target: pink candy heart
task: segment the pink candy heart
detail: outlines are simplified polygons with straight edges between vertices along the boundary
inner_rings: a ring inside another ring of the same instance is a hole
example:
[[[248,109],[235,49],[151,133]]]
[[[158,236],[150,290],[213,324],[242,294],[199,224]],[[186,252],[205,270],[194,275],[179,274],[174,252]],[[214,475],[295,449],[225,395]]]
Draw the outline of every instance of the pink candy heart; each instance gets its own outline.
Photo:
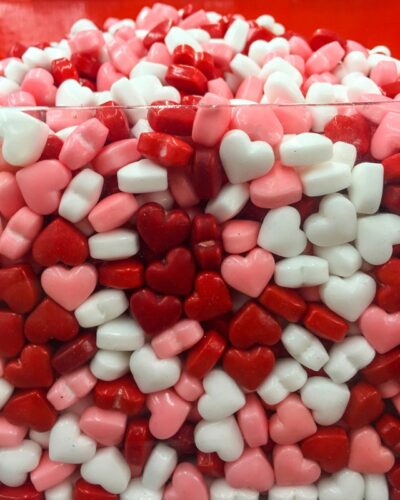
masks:
[[[305,406],[297,395],[290,395],[276,407],[276,413],[270,418],[270,433],[272,440],[278,444],[285,445],[294,444],[315,433],[317,429],[315,422],[310,412]]]
[[[104,446],[113,446],[117,445],[122,441],[126,427],[127,415],[121,412],[110,410],[105,410],[93,406],[86,409],[80,418],[79,425],[82,432]]]
[[[191,405],[182,399],[172,390],[166,390],[150,394],[147,399],[147,406],[151,414],[149,422],[149,427],[152,435],[158,439],[167,439],[173,436],[178,431],[185,421],[191,409]]]
[[[274,448],[273,455],[273,459],[276,483],[279,486],[301,486],[311,484],[317,481],[321,474],[321,470],[317,463],[306,459],[305,460],[299,447],[295,445],[291,446],[282,446],[278,445]]]
[[[256,248],[249,253],[245,258],[238,255],[231,255],[224,259],[221,268],[221,273],[227,284],[241,292],[252,297],[258,297],[268,283],[274,273],[275,265],[274,258],[270,253],[260,248]]]
[[[97,277],[97,273],[95,267],[89,264],[75,267],[70,270],[60,265],[49,267],[42,273],[41,282],[43,288],[47,295],[64,308],[70,311],[74,310],[82,304],[91,294],[96,287]]]
[[[369,474],[383,474],[389,471],[394,464],[395,460],[391,451],[381,445],[379,436],[373,428],[368,426],[357,430],[352,434],[350,447],[349,468],[354,471]]]
[[[262,140],[267,142],[273,146],[278,144],[281,142],[283,135],[283,129],[273,110],[263,106],[242,106],[233,110],[232,123],[232,128],[245,131],[249,136],[252,141]]]
[[[385,353],[396,347],[400,344],[400,313],[388,314],[382,309],[376,306],[371,306],[364,312],[359,321],[361,332],[374,349],[381,354]]]
[[[232,220],[225,223],[222,233],[222,237],[224,248],[228,253],[237,254],[243,253],[251,250],[256,246],[260,225],[258,222],[249,220]]]
[[[169,329],[161,333],[154,338],[151,343],[153,349],[157,356],[162,359],[175,356],[188,349],[199,341],[203,336],[204,332],[199,322],[187,319],[179,322]]]
[[[172,479],[172,483],[166,489],[163,496],[163,500],[186,500],[189,498],[192,500],[208,500],[209,498],[208,489],[206,484],[202,475],[195,466],[189,463],[180,463],[175,470]]]
[[[30,478],[32,483],[37,491],[43,491],[51,488],[59,484],[71,475],[76,470],[76,465],[52,461],[49,457],[49,453],[45,451],[42,456],[38,467],[31,473]]]
[[[249,394],[246,398],[246,404],[239,411],[237,415],[238,423],[242,434],[247,444],[252,448],[265,445],[268,441],[268,422],[266,412],[257,395],[253,394]]]
[[[247,448],[240,457],[240,458],[233,462],[226,463],[225,468],[225,474],[226,480],[231,487],[236,488],[247,488],[261,492],[266,491],[271,488],[274,482],[274,472],[269,462],[260,448]]]

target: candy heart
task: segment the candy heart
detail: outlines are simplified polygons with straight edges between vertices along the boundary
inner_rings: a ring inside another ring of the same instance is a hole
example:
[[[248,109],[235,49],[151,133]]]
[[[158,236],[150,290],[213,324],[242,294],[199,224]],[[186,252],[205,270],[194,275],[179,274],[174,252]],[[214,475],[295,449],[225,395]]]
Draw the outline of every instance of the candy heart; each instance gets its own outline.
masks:
[[[396,347],[400,344],[400,313],[388,314],[382,309],[376,306],[371,306],[363,313],[360,319],[360,328],[362,333],[369,343],[378,353],[382,354],[387,352]]]
[[[71,413],[61,416],[51,430],[49,444],[49,455],[51,460],[74,464],[78,464],[86,462],[94,456],[96,451],[96,442],[92,439],[80,433],[78,417]]]
[[[46,143],[49,133],[49,127],[43,122],[35,118],[24,112],[9,108],[3,108],[0,115],[0,135],[3,139],[2,144],[2,154],[5,161],[11,165],[16,166],[23,166],[32,164],[39,160]],[[23,144],[23,149],[19,146]]]
[[[71,224],[58,217],[46,227],[39,235],[33,244],[32,253],[34,260],[40,265],[47,267],[54,265],[60,262],[66,265],[75,266],[83,264],[86,260],[88,256],[88,246],[87,241],[83,234],[79,231]]]
[[[35,469],[39,463],[41,452],[40,446],[35,442],[28,440],[24,440],[19,446],[8,448],[0,448],[0,480],[7,486],[14,487],[22,485],[25,481],[28,473]]]
[[[138,288],[144,284],[144,272],[142,263],[133,259],[127,259],[113,262],[103,262],[98,269],[98,273],[99,283],[110,288],[126,289],[133,288]]]
[[[356,243],[356,247],[364,260],[370,264],[375,265],[383,264],[389,260],[392,254],[393,246],[400,243],[400,217],[393,214],[380,213],[375,215],[368,216],[358,219],[358,225]]]
[[[282,342],[289,354],[297,361],[307,368],[316,371],[320,370],[329,360],[329,355],[321,342],[316,337],[300,326],[295,324],[290,324],[284,329],[282,336]]]
[[[38,491],[42,491],[46,490],[46,495],[50,497],[50,500],[53,498],[57,498],[57,492],[62,490],[63,481],[73,473],[75,469],[75,465],[71,464],[65,464],[51,461],[47,451],[42,454],[40,462],[37,468],[31,473],[30,478],[32,483]],[[68,489],[72,492],[72,486]]]
[[[96,383],[96,379],[91,372],[88,367],[85,367],[78,369],[59,378],[56,381],[47,393],[47,398],[56,409],[60,411],[72,406],[87,395],[92,390]]]
[[[9,220],[0,237],[0,253],[9,259],[16,260],[24,256],[30,249],[33,241],[39,233],[43,224],[43,217],[33,212],[27,207],[23,207],[16,212]]]
[[[201,475],[196,467],[189,463],[182,463],[177,466],[174,472],[172,479],[172,484],[167,487],[163,495],[164,500],[178,500],[191,496],[195,500],[208,500],[209,498],[207,486],[202,475]]]
[[[73,79],[67,79],[60,85],[57,91],[56,98],[56,106],[91,106],[94,104],[93,97],[93,92],[87,87],[80,85],[80,83]]]
[[[52,365],[57,372],[61,374],[67,374],[79,368],[85,364],[95,355],[97,350],[96,343],[96,336],[91,332],[83,334],[62,346],[53,354]]]
[[[272,148],[267,142],[261,141],[251,141],[248,135],[242,130],[231,130],[224,135],[221,142],[219,151],[222,164],[229,181],[234,184],[246,182],[262,176],[268,172],[272,167],[274,162],[274,154]],[[242,167],[246,164],[246,168]]]
[[[376,498],[389,498],[389,489],[385,474],[380,475],[374,474],[364,476],[365,484],[365,500],[372,500]]]
[[[148,488],[156,490],[162,488],[173,472],[177,464],[177,460],[178,458],[176,450],[162,443],[158,443],[153,449],[147,462],[143,472],[143,485]]]
[[[331,348],[329,355],[329,361],[324,365],[324,370],[331,379],[336,383],[341,383],[346,382],[352,378],[358,371],[371,363],[375,356],[375,351],[365,339],[361,336],[356,336],[344,340],[343,342],[336,344]]]
[[[388,472],[394,464],[395,459],[393,455],[388,449],[381,446],[380,440],[379,436],[373,428],[367,426],[353,432],[350,445],[349,469],[358,472],[370,474],[382,474]]]
[[[185,313],[190,318],[199,321],[205,321],[230,311],[232,307],[232,301],[227,286],[219,274],[212,272],[200,272],[195,279],[194,293],[186,298],[184,305]]]
[[[352,182],[349,188],[349,198],[355,207],[358,213],[371,215],[378,211],[382,198],[384,175],[384,170],[382,164],[369,162],[357,164],[352,171]]]
[[[35,489],[33,485],[29,483],[26,483],[21,486],[17,487],[9,487],[4,485],[0,486],[0,498],[6,500],[18,500],[21,498],[28,500],[42,500],[42,494]]]
[[[95,406],[91,406],[84,411],[79,420],[79,427],[85,434],[103,446],[111,446],[120,444],[124,436],[127,420],[127,416],[121,412],[100,409]]]
[[[91,484],[84,480],[85,479],[80,478],[76,482],[74,486],[74,490],[73,495],[78,500],[88,500],[93,498],[93,500],[117,500],[117,496],[110,493],[105,490],[100,486]],[[61,499],[55,499],[58,500],[63,500]]]
[[[240,458],[233,462],[225,464],[225,477],[228,484],[234,488],[247,489],[263,492],[270,489],[274,482],[274,473],[270,464],[260,448],[248,448],[243,453]]]
[[[335,342],[341,342],[349,330],[349,324],[339,316],[323,305],[316,303],[310,303],[308,307],[307,311],[303,319],[304,326],[314,334],[320,337]]]
[[[93,458],[83,464],[80,470],[83,478],[90,483],[100,485],[107,491],[111,493],[118,494],[122,493],[128,486],[131,475],[129,467],[119,450],[115,447],[107,447],[97,451]],[[112,469],[112,474],[108,473]]]
[[[302,440],[315,433],[317,429],[316,425],[310,412],[303,404],[297,395],[290,395],[277,406],[276,413],[271,418],[269,424],[270,436],[275,443],[282,445],[289,445],[294,444]]]
[[[295,288],[320,285],[328,281],[329,277],[328,262],[322,258],[306,255],[300,255],[300,256],[284,259],[278,262],[275,267],[275,281],[277,285],[290,288]]]
[[[79,330],[79,326],[74,316],[63,309],[50,299],[44,299],[30,314],[27,318],[25,323],[24,332],[25,336],[33,343],[37,343],[42,344],[53,338],[62,341],[66,341],[70,340],[76,336]]]
[[[350,244],[344,244],[330,247],[314,247],[314,254],[319,257],[324,259],[328,262],[330,274],[333,274],[342,277],[347,278],[353,275],[357,271],[359,270],[362,264],[362,260],[360,255],[356,248],[355,248]]]
[[[329,138],[319,134],[313,133],[303,133],[288,138],[281,143],[279,150],[281,160],[284,165],[295,167],[307,167],[330,159],[333,154],[333,146],[332,142]]]
[[[131,416],[139,414],[144,407],[145,397],[138,388],[133,380],[131,376],[126,376],[113,381],[98,381],[94,389],[94,399],[96,404],[99,408],[111,410],[117,410]]]
[[[319,213],[312,215],[305,220],[304,229],[308,239],[314,244],[322,247],[338,245],[346,243],[355,239],[357,230],[357,218],[355,209],[353,205],[347,198],[340,194],[332,194],[323,198],[320,204]]]
[[[342,469],[347,466],[350,449],[349,439],[345,431],[339,427],[324,427],[318,429],[315,434],[306,438],[300,445],[304,457],[318,462],[324,472],[334,473]]]
[[[264,290],[258,299],[261,304],[269,310],[291,322],[295,322],[299,321],[306,311],[306,304],[302,297],[298,293],[293,290],[287,289],[274,285],[268,285]]]
[[[75,310],[75,316],[81,326],[85,328],[89,328],[94,326],[98,326],[114,319],[121,315],[128,309],[129,305],[128,301],[123,291],[117,290],[103,289],[93,294]]]
[[[147,406],[151,414],[149,425],[151,433],[158,439],[167,439],[176,434],[186,419],[191,407],[191,405],[182,399],[172,390],[167,390],[160,392],[150,394],[147,399]]]
[[[168,329],[178,322],[181,316],[182,309],[180,300],[176,297],[170,295],[164,296],[157,296],[151,290],[143,289],[131,295],[130,304],[130,310],[140,325],[146,333],[153,335],[161,331]]]
[[[299,447],[297,446],[283,446],[277,445],[273,451],[273,461],[275,476],[275,481],[278,486],[299,486],[311,484],[318,480],[321,474],[321,470],[317,463],[304,458]]]
[[[225,338],[220,335],[215,331],[209,331],[189,352],[185,364],[185,368],[189,375],[193,377],[202,378],[215,366],[225,350],[226,342]]]
[[[348,278],[342,278],[335,276],[331,276],[327,282],[320,287],[320,296],[323,302],[332,310],[349,321],[356,321],[368,307],[375,297],[376,285],[375,280],[365,273],[359,272]]]
[[[226,462],[236,461],[242,454],[244,447],[243,439],[235,418],[232,416],[216,422],[210,422],[202,421],[195,427],[195,441],[196,445],[199,450],[207,453],[212,452],[216,452],[220,458]]]
[[[11,172],[2,171],[0,174],[0,213],[8,219],[12,217],[18,210],[24,206],[24,201],[19,189],[15,176]]]
[[[273,369],[275,358],[271,350],[266,347],[255,347],[248,351],[230,348],[225,354],[223,360],[223,365],[224,369],[239,385],[248,390],[252,391],[256,389],[260,384],[269,374]]]
[[[95,267],[89,264],[79,266],[71,269],[67,269],[59,265],[48,268],[42,273],[41,280],[42,287],[48,296],[68,311],[72,311],[76,309],[89,297],[96,287],[97,277],[97,273]]]
[[[21,426],[17,426],[9,423],[5,417],[0,417],[0,447],[11,447],[18,446],[22,442],[24,438],[27,433],[27,428]]]
[[[303,402],[309,409],[313,410],[313,416],[315,421],[321,425],[331,425],[340,420],[344,413],[350,397],[350,392],[345,384],[337,384],[327,378],[321,377],[311,377],[303,386],[301,390],[301,398]]]
[[[36,279],[31,267],[25,264],[21,264],[14,266],[0,269],[0,299],[5,302],[12,311],[16,313],[26,313],[32,310],[39,300],[39,290]]]
[[[363,500],[364,496],[364,480],[362,475],[356,472],[354,472],[348,469],[343,469],[330,477],[320,480],[318,484],[318,495],[320,500],[336,500],[339,498],[351,498],[355,500]]]
[[[32,428],[37,431],[43,432],[51,429],[57,417],[57,413],[47,400],[43,392],[37,389],[22,391],[11,397],[4,408],[4,415],[11,424]]]
[[[277,255],[284,257],[295,257],[303,252],[307,243],[307,239],[304,232],[298,228],[300,228],[301,221],[299,212],[295,208],[287,206],[276,209],[270,210],[264,219],[260,230],[257,242],[259,246]]]
[[[276,363],[271,373],[258,388],[257,392],[262,399],[268,404],[273,405],[283,401],[291,392],[295,392],[303,387],[307,380],[307,374],[300,364],[294,360],[289,358],[284,359],[279,359]]]
[[[4,370],[4,378],[15,387],[22,388],[48,387],[53,383],[53,375],[50,363],[50,352],[48,348],[40,346],[28,345],[22,351],[19,359],[7,363]]]
[[[146,345],[134,352],[131,357],[130,362],[130,368],[133,376],[140,390],[144,393],[150,393],[169,388],[176,384],[179,379],[181,370],[180,360],[176,357],[159,360],[150,345]]]
[[[283,487],[275,486],[269,491],[268,498],[270,500],[318,500],[318,492],[316,486],[307,486],[287,487]]]
[[[283,129],[279,120],[272,109],[267,110],[262,107],[240,106],[233,110],[232,121],[232,128],[245,131],[252,141],[264,141],[272,146],[279,144],[283,135]],[[252,80],[248,79],[249,82],[259,82],[258,79]]]
[[[245,258],[238,255],[232,255],[225,258],[221,267],[221,273],[224,279],[230,286],[243,293],[252,297],[257,297],[269,282],[274,272],[275,264],[273,257],[270,253],[262,249],[256,248],[250,252]]]
[[[98,379],[108,381],[116,380],[129,372],[129,365],[130,353],[112,350],[98,350],[90,363],[90,372]]]
[[[24,334],[23,336],[24,321],[23,316],[9,311],[0,311],[0,335],[1,341],[0,352],[0,356],[9,357],[17,356],[21,351],[24,344]]]
[[[91,235],[88,241],[90,256],[94,259],[108,261],[123,259],[125,259],[137,254],[139,250],[139,238],[137,232],[126,229],[114,229],[114,230]]]
[[[203,337],[204,332],[200,324],[196,321],[187,319],[179,322],[169,329],[161,333],[154,337],[151,343],[153,350],[158,357],[162,359],[178,355],[182,352],[187,350],[198,342]]]
[[[210,489],[211,499],[214,500],[259,500],[259,492],[246,489],[237,489],[230,487],[224,479],[219,479],[214,481],[211,485]]]
[[[343,418],[347,425],[352,428],[358,428],[370,424],[378,418],[382,413],[384,409],[384,404],[380,393],[377,388],[365,382],[362,381],[355,384],[351,389],[351,396]],[[381,433],[378,427],[378,431]]]
[[[187,249],[182,247],[173,249],[168,253],[164,262],[154,262],[150,264],[146,270],[146,282],[148,286],[157,292],[165,294],[187,295],[191,291],[195,274],[195,267],[193,258],[191,254]]]
[[[101,325],[97,329],[96,337],[97,345],[101,349],[121,351],[133,351],[140,348],[144,345],[145,340],[143,331],[139,325],[135,320],[128,316],[124,315]]]

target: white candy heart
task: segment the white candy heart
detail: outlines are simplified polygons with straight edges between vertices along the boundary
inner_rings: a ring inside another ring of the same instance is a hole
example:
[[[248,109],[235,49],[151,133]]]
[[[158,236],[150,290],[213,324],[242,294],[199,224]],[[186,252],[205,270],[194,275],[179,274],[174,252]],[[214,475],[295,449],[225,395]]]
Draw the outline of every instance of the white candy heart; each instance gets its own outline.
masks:
[[[170,29],[165,38],[164,42],[170,54],[172,54],[177,46],[184,45],[188,45],[192,47],[196,51],[201,51],[202,49],[200,44],[194,38],[183,29],[175,26]]]
[[[69,413],[61,416],[50,431],[49,444],[49,456],[51,460],[65,463],[76,464],[84,463],[93,458],[96,452],[96,441],[84,435],[80,432],[78,416]]]
[[[139,245],[140,247],[138,232],[126,229],[116,229],[109,231],[95,234],[88,239],[89,250],[92,258],[103,260],[118,260],[128,258],[136,254],[139,250]]]
[[[237,489],[233,488],[223,479],[217,479],[212,482],[210,489],[210,500],[259,500],[259,493],[255,491],[246,489]]]
[[[45,500],[70,500],[73,496],[73,485],[71,481],[67,479],[61,483],[45,491]]]
[[[278,71],[285,73],[293,79],[298,86],[301,86],[303,82],[303,78],[300,72],[291,64],[284,59],[280,57],[274,57],[264,64],[259,75],[254,75],[259,77],[264,81],[268,79],[270,75]]]
[[[26,74],[30,68],[26,64],[21,61],[17,59],[12,59],[7,65],[4,71],[4,74],[6,78],[15,82],[19,85],[21,84]],[[19,86],[14,90],[19,90]]]
[[[181,364],[178,357],[163,359],[158,358],[149,344],[145,345],[133,353],[130,360],[130,369],[135,380],[140,390],[144,393],[150,393],[162,390],[174,386],[179,379],[181,371]]]
[[[325,126],[332,118],[338,114],[338,109],[334,106],[325,106],[322,104],[332,104],[336,102],[335,87],[333,84],[326,82],[315,82],[309,86],[306,96],[306,100],[307,104],[318,104],[318,106],[309,107],[313,119],[312,130],[319,133],[323,132]]]
[[[239,409],[243,407],[246,401],[243,393],[234,380],[222,370],[216,369],[210,372],[203,380],[203,386],[206,393],[198,400],[198,410],[200,415],[207,421],[216,421],[221,420],[236,413]]]
[[[129,305],[127,298],[123,291],[120,290],[104,289],[93,294],[75,310],[75,315],[78,322],[83,328],[89,328],[101,325],[118,317],[128,309]]]
[[[342,343],[334,344],[329,353],[329,360],[324,367],[324,370],[331,379],[336,383],[343,383],[349,380],[360,370],[372,362],[375,356],[375,351],[365,339],[363,336],[354,336],[344,340]]]
[[[131,193],[148,193],[158,191],[165,191],[168,187],[167,169],[161,167],[154,162],[148,159],[143,159],[122,167],[117,173],[119,191]]]
[[[345,244],[329,247],[322,247],[314,246],[314,253],[315,255],[324,259],[328,262],[329,269],[329,273],[335,275],[346,278],[352,276],[355,272],[359,270],[362,264],[362,260],[360,255],[356,248],[350,244]]]
[[[308,167],[331,159],[333,155],[333,144],[330,139],[322,135],[314,133],[300,133],[302,134],[293,135],[286,138],[280,143],[279,152],[281,161],[285,166],[298,167]]]
[[[129,75],[130,79],[140,76],[147,75],[151,75],[155,76],[162,82],[164,82],[165,75],[168,69],[167,65],[152,62],[141,60],[134,66]]]
[[[251,141],[249,137],[243,130],[231,130],[225,134],[221,142],[219,151],[222,164],[229,181],[233,184],[243,183],[260,177],[268,172],[272,167],[274,163],[274,153],[271,146],[267,142],[261,141]]]
[[[0,110],[0,138],[2,138],[2,155],[5,161],[13,166],[24,166],[35,163],[40,157],[44,149],[49,133],[49,128],[47,124],[31,116],[24,112],[5,107]]]
[[[109,492],[115,494],[119,494],[126,490],[131,477],[131,472],[129,466],[120,451],[115,447],[106,447],[97,451],[94,457],[90,460],[82,465],[80,471],[83,478],[89,483],[99,485]]]
[[[268,42],[263,40],[256,40],[250,45],[249,52],[249,57],[259,65],[263,64],[266,58],[266,56],[271,50]]]
[[[225,222],[239,213],[245,206],[249,198],[249,188],[247,184],[226,184],[220,191],[217,196],[209,201],[205,208],[205,212],[214,215],[220,223]]]
[[[301,255],[300,256],[284,259],[276,263],[275,270],[275,283],[281,286],[291,288],[297,288],[305,286],[312,286],[321,285],[329,280],[328,262],[321,258],[313,256]]]
[[[25,64],[31,68],[35,68],[37,67],[45,69],[50,70],[51,65],[50,60],[48,56],[45,51],[37,47],[30,47],[22,54],[22,60]]]
[[[194,434],[196,447],[201,451],[207,453],[216,452],[223,461],[228,462],[238,459],[242,453],[244,448],[243,438],[238,425],[234,417],[231,416],[217,422],[212,422],[202,421],[196,425]]]
[[[41,447],[35,442],[29,440],[25,440],[16,447],[0,448],[0,482],[10,487],[16,487],[21,485],[26,481],[28,473],[35,469],[38,466],[41,454]]]
[[[290,358],[286,358],[277,360],[272,371],[262,384],[257,388],[257,392],[262,399],[268,404],[275,405],[282,401],[292,392],[297,391],[303,387],[307,380],[307,374],[303,367],[295,360]]]
[[[309,486],[282,487],[275,486],[269,490],[268,495],[268,500],[318,500],[318,491],[316,486]]]
[[[121,352],[114,350],[98,350],[90,363],[90,370],[97,379],[108,381],[116,380],[125,374],[129,372],[130,352]]]
[[[337,384],[328,378],[322,377],[310,377],[301,390],[301,399],[306,406],[313,411],[314,420],[321,425],[331,425],[340,420],[344,413],[350,397],[350,392],[348,388],[345,384]]]
[[[143,473],[142,482],[144,487],[156,491],[162,488],[170,478],[177,464],[178,458],[176,450],[162,443],[158,443],[153,449],[146,463]]]
[[[364,475],[365,487],[364,500],[375,500],[377,499],[382,500],[389,500],[389,490],[387,482],[385,475],[373,474],[367,474],[369,475]]]
[[[14,388],[10,383],[3,378],[0,378],[0,409],[3,408],[3,407],[11,396],[13,392]]]
[[[365,162],[355,166],[352,172],[352,179],[351,184],[348,189],[349,197],[359,214],[373,214],[377,212],[381,202],[383,191],[384,176],[383,165],[379,163],[373,163]]]
[[[249,57],[239,53],[232,59],[230,63],[230,67],[233,73],[237,76],[243,79],[252,76],[259,76],[260,72],[260,68],[258,64]]]
[[[133,351],[143,347],[145,340],[145,335],[143,330],[138,323],[134,319],[127,315],[124,315],[101,325],[97,328],[96,339],[97,347],[101,349],[121,351]]]
[[[292,77],[281,71],[277,71],[270,75],[265,84],[264,89],[264,96],[261,103],[270,103],[272,104],[279,100],[285,101],[291,103],[297,103],[299,104],[304,103],[304,97],[299,87],[292,78]]]
[[[370,264],[375,265],[380,265],[388,261],[392,255],[393,245],[400,244],[400,216],[392,214],[381,213],[376,215],[368,216],[359,219],[357,233],[356,246],[363,259]]]
[[[318,338],[299,325],[293,324],[289,324],[284,330],[281,338],[282,342],[286,349],[293,358],[304,366],[315,371],[319,371],[329,360],[329,356],[325,348]]]
[[[293,207],[286,206],[279,208],[270,210],[265,217],[261,226],[258,238],[257,244],[261,247],[277,255],[284,257],[294,257],[300,255],[304,250],[307,244],[307,239],[305,233],[300,229],[301,219],[299,212]]]
[[[141,478],[137,478],[130,481],[128,487],[120,496],[120,500],[162,500],[163,493],[162,490],[155,490],[147,488],[143,486]]]
[[[224,39],[225,43],[232,47],[236,52],[242,52],[246,44],[247,38],[250,28],[248,22],[242,19],[236,19],[229,27],[225,34]]]
[[[376,288],[376,284],[375,280],[365,273],[357,272],[348,278],[341,278],[337,276],[331,276],[327,282],[320,287],[320,296],[322,301],[332,310],[347,320],[352,322],[357,320],[372,302],[375,296]]]
[[[113,100],[122,106],[137,108],[135,109],[130,109],[126,110],[126,114],[132,124],[141,118],[146,118],[147,114],[145,99],[137,85],[133,84],[133,80],[124,77],[119,79],[113,83],[110,90]]]
[[[95,104],[92,90],[85,86],[80,85],[80,83],[73,79],[67,79],[58,87],[56,95],[56,106],[64,106],[87,107],[93,106]]]
[[[59,214],[66,219],[74,223],[78,222],[85,218],[98,202],[103,188],[104,180],[102,176],[90,169],[85,169],[74,177],[64,192],[59,205]]]
[[[319,481],[318,488],[319,500],[345,500],[349,499],[354,500],[363,500],[364,496],[364,480],[362,475],[356,472],[351,471],[348,469],[344,469],[330,476]],[[375,499],[373,500],[378,500],[379,497]]]
[[[31,429],[29,433],[29,438],[33,441],[37,443],[44,449],[48,449],[50,436],[50,431],[42,432],[36,431],[32,429]]]
[[[339,163],[343,163],[347,165],[351,168],[354,167],[357,156],[357,150],[355,146],[351,144],[342,141],[338,141],[333,144],[333,153],[332,160]]]
[[[352,241],[356,238],[357,230],[357,215],[353,204],[344,196],[338,193],[326,196],[321,200],[318,214],[314,214],[308,217],[304,224],[304,230],[309,240],[314,244],[323,247],[339,245]]]

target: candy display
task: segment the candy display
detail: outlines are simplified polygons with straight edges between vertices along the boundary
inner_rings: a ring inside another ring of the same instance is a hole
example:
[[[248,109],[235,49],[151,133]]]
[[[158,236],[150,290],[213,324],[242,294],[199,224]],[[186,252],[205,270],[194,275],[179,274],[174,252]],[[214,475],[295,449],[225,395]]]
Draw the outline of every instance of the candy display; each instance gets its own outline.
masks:
[[[267,14],[253,21],[187,6],[180,10],[158,2],[131,19],[108,19],[101,29],[87,19],[77,20],[63,40],[26,47],[16,42],[0,69],[0,500],[390,500],[400,500],[400,63],[384,45],[370,49],[322,28],[308,40],[286,29]]]

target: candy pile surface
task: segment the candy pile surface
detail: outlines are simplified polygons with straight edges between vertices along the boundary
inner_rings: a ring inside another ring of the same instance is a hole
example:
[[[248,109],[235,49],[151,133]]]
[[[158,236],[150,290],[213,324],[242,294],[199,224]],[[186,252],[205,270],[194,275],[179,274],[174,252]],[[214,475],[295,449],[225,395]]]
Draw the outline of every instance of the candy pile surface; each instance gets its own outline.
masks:
[[[187,8],[179,11],[165,4],[143,9],[135,20],[108,19],[102,30],[85,18],[76,22],[64,40],[28,48],[16,43],[7,59],[0,61],[0,138],[0,499],[51,500],[256,500],[400,500],[400,101],[400,64],[384,46],[370,50],[321,28],[309,41],[286,30],[269,15],[253,20]]]

